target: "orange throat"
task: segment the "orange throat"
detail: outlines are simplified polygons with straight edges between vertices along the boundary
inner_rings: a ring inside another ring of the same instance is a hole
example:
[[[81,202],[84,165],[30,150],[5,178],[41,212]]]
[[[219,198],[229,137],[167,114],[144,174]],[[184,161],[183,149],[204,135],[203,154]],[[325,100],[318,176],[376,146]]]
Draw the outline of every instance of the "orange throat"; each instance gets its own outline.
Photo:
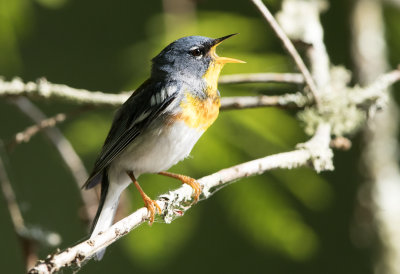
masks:
[[[226,63],[246,63],[240,60],[226,57],[219,57],[216,53],[216,48],[222,41],[231,36],[227,36],[212,47],[209,51],[209,55],[212,57],[207,70],[202,77],[206,84],[204,92],[206,96],[204,99],[193,95],[186,90],[184,99],[180,105],[183,111],[174,118],[184,121],[187,126],[204,132],[216,119],[218,117],[220,105],[220,97],[218,91],[218,79],[222,69]]]
[[[220,100],[219,96],[209,97],[202,99],[195,97],[191,94],[188,91],[185,95],[185,100],[183,100],[181,104],[182,112],[177,116],[178,120],[183,120],[188,127],[196,129],[200,131],[204,131],[215,121],[219,114]]]

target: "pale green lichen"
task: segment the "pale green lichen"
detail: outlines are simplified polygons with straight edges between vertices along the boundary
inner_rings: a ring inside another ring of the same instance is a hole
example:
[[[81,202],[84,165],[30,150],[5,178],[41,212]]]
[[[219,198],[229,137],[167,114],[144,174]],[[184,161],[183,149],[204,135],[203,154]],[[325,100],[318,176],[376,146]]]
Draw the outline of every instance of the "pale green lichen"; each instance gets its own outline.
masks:
[[[307,108],[298,114],[299,118],[305,125],[305,132],[308,134],[313,135],[318,125],[322,123],[327,123],[331,126],[332,134],[338,136],[353,134],[355,132],[363,125],[367,117],[367,112],[359,106],[359,101],[354,99],[359,96],[362,91],[359,87],[354,88],[348,87],[351,76],[350,72],[349,72],[342,67],[333,67],[330,73],[331,79],[331,84],[325,87],[320,91],[322,95],[319,106],[313,106]]]
[[[349,104],[344,104],[343,100],[342,102],[343,97],[335,102],[335,106],[331,105],[329,108],[324,108],[324,112],[322,113],[315,107],[311,107],[306,109],[299,114],[299,118],[305,123],[305,132],[310,135],[313,135],[318,125],[322,123],[329,123],[332,127],[332,134],[337,136],[341,136],[351,134],[355,132],[366,120],[366,116],[365,112],[357,108],[357,106]],[[343,105],[339,104],[343,102]]]

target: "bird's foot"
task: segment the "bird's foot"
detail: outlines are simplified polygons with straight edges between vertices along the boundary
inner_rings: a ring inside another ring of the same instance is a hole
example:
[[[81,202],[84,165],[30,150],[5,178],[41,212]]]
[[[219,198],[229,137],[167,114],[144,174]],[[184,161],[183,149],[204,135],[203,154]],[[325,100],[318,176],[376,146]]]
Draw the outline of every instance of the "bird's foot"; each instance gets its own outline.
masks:
[[[202,192],[201,185],[194,179],[188,176],[184,175],[167,172],[159,172],[159,174],[180,180],[181,182],[188,185],[192,187],[193,191],[193,196],[192,194],[193,199],[193,203],[197,203]]]
[[[162,211],[160,207],[155,200],[153,200],[143,191],[135,177],[133,173],[133,172],[130,171],[126,173],[128,174],[128,175],[132,180],[135,186],[138,190],[144,202],[145,206],[148,210],[150,215],[149,218],[149,223],[151,226],[154,221],[156,210],[157,209],[159,215],[160,213],[161,215]]]
[[[142,196],[146,208],[147,208],[150,214],[149,219],[149,223],[151,226],[154,221],[156,210],[156,208],[159,215],[160,213],[161,215],[162,211],[160,207],[155,200],[150,199],[144,192]]]

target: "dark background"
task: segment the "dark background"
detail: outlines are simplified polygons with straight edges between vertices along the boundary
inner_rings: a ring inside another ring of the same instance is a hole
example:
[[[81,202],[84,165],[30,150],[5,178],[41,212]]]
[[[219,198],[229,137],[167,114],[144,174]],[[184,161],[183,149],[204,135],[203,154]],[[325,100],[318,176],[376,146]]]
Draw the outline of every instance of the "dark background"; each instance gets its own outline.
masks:
[[[170,225],[156,223],[151,227],[143,225],[107,249],[104,259],[100,262],[90,262],[82,268],[81,273],[347,273],[372,273],[379,247],[373,233],[366,233],[357,227],[358,189],[363,184],[365,171],[360,163],[361,136],[355,135],[352,150],[345,152],[335,152],[335,171],[318,175],[310,169],[272,171],[264,175],[242,180],[225,188],[210,199],[200,203]],[[241,32],[218,48],[220,55],[246,60],[246,64],[227,65],[222,74],[257,72],[282,72],[295,71],[294,65],[250,1],[208,0],[198,1],[194,9],[175,6],[165,12],[168,1],[161,1],[103,0],[0,0],[0,75],[9,80],[17,76],[28,82],[45,76],[50,82],[64,84],[74,87],[109,92],[135,89],[149,75],[150,59],[171,41],[186,35],[222,36],[232,33]],[[78,210],[81,203],[79,189],[51,143],[41,133],[28,143],[19,145],[6,156],[7,169],[26,223],[30,228],[58,232],[62,238],[61,249],[71,246],[86,236],[88,226],[79,219]],[[274,153],[290,150],[298,143],[307,140],[294,111],[266,108],[224,112],[198,143],[189,158],[172,169],[197,178],[232,165]],[[67,121],[59,126],[90,170],[109,128],[114,108],[96,108]],[[333,63],[353,68],[350,50],[350,18],[353,0],[330,0],[330,9],[322,15],[327,48]],[[13,229],[3,196],[0,196],[1,239],[0,262],[2,273],[24,273],[24,263],[21,246]],[[0,99],[0,138],[6,143],[17,133],[33,123],[4,98]],[[284,85],[220,85],[221,96],[269,94],[297,91],[300,87]],[[385,11],[389,53],[393,66],[400,58],[399,11],[388,7]],[[178,182],[153,175],[140,176],[142,187],[152,197],[179,186]],[[78,107],[70,102],[34,100],[48,116],[61,112],[74,112]],[[131,188],[125,192],[125,215],[142,205],[138,193]],[[54,247],[38,246],[40,259],[54,251]],[[275,13],[280,7],[280,1],[265,1]]]

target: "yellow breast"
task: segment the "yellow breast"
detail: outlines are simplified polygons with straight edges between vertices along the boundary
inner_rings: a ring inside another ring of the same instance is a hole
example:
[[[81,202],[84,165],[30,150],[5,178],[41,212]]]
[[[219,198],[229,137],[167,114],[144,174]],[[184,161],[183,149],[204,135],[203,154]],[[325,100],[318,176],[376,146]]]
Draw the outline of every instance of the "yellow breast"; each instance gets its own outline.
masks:
[[[187,126],[203,131],[207,129],[216,119],[218,117],[220,104],[220,100],[219,96],[208,97],[205,99],[200,99],[191,95],[190,93],[185,94],[186,99],[182,101],[181,105],[182,111],[176,118],[184,121]]]
[[[212,61],[209,66],[207,71],[206,72],[203,76],[203,78],[205,81],[207,85],[205,93],[210,97],[219,96],[217,95],[218,87],[218,81],[220,73],[223,67],[223,64],[217,63],[213,61]]]

